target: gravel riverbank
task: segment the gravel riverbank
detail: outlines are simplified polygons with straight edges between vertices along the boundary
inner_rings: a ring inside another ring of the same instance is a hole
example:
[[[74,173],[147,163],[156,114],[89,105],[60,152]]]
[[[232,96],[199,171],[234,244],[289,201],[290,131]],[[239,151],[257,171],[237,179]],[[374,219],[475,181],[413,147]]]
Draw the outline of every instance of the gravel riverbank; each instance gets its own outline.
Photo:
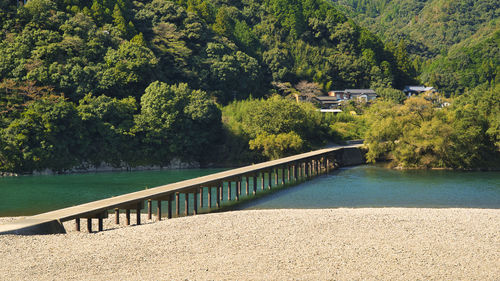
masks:
[[[361,280],[500,280],[500,210],[478,209],[457,209],[367,208],[361,209],[270,210],[226,212],[173,219],[154,223],[143,218],[144,225],[127,227],[115,226],[113,215],[105,221],[106,231],[92,234],[72,231],[64,235],[26,236],[0,235],[0,280]],[[65,226],[69,231],[74,228],[73,222],[66,222]],[[6,222],[12,218],[0,218],[0,223]]]

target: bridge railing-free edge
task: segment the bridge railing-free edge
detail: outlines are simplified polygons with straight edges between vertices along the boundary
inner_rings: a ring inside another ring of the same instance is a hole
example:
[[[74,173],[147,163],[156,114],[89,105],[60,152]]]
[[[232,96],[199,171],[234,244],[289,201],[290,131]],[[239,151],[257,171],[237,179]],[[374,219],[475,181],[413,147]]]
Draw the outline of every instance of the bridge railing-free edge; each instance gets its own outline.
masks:
[[[160,221],[164,218],[169,219],[176,217],[194,215],[216,211],[233,204],[256,197],[262,191],[299,183],[319,175],[327,173],[341,165],[339,157],[346,149],[359,147],[359,145],[354,146],[325,149],[311,152],[276,160],[234,169],[210,175],[135,192],[45,213],[26,218],[28,220],[33,221],[32,225],[19,223],[24,226],[4,232],[0,229],[0,234],[35,234],[39,232],[45,232],[37,229],[37,223],[57,222],[61,227],[52,227],[46,232],[51,233],[65,232],[62,222],[75,219],[75,229],[80,232],[82,227],[81,219],[86,220],[87,232],[93,232],[92,219],[98,220],[98,232],[104,229],[103,220],[114,213],[116,225],[120,223],[120,213],[125,212],[125,224],[130,226],[132,214],[135,213],[135,221],[137,225],[141,224],[141,211],[146,207],[147,217],[150,221],[155,213],[156,221]],[[156,210],[153,210],[153,201],[155,203]]]

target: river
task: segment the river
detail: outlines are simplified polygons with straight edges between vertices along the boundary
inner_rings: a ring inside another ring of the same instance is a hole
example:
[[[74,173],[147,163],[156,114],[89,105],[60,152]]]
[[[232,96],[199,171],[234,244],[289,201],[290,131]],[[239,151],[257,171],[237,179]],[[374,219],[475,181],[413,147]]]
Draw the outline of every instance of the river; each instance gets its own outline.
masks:
[[[377,207],[413,207],[448,208],[452,207],[469,208],[500,208],[500,172],[479,172],[414,170],[404,171],[387,169],[380,166],[364,165],[354,167],[342,168],[299,185],[282,190],[238,207],[245,209],[300,208]],[[187,170],[124,172],[41,176],[0,177],[0,216],[12,216],[31,215],[145,189],[165,184],[222,171],[222,169],[195,169]]]
[[[243,207],[251,209],[302,208],[375,207],[414,207],[437,208],[500,208],[500,172],[478,172],[439,170],[395,170],[376,165],[365,165],[353,167],[342,168],[327,175],[321,176],[297,186],[272,194]]]
[[[224,169],[182,169],[180,170],[144,171],[124,172],[110,172],[79,174],[32,176],[6,177],[0,179],[0,216],[14,216],[31,215],[111,197],[184,180],[219,172]]]

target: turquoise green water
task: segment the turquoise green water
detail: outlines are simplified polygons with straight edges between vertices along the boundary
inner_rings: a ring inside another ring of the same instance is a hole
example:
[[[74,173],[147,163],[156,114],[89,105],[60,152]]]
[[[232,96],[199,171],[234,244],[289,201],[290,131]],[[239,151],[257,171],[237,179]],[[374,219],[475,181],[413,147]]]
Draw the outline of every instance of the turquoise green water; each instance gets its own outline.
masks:
[[[500,172],[418,171],[403,171],[391,170],[376,166],[358,166],[349,168],[343,168],[293,187],[281,190],[239,207],[243,209],[303,208],[370,207],[439,207],[500,208]],[[97,200],[222,171],[222,169],[197,169],[189,170],[153,171],[43,176],[29,176],[0,178],[0,216],[8,216],[31,215]],[[232,200],[235,195],[235,184],[232,183]],[[223,192],[225,201],[227,197],[227,183]],[[205,189],[204,200],[206,205],[207,196]],[[181,203],[183,206],[184,198],[181,194]],[[189,195],[192,203],[194,195]],[[259,191],[262,184],[258,181]],[[215,196],[211,197],[215,205]]]
[[[9,216],[30,215],[80,204],[162,185],[197,177],[222,171],[222,169],[185,169],[181,170],[155,171],[121,172],[43,176],[25,176],[0,178],[0,216]]]
[[[500,172],[480,172],[412,170],[408,171],[392,170],[377,166],[370,166],[366,165],[339,169],[328,175],[324,175],[302,184],[271,195],[246,205],[244,208],[255,209],[296,208],[326,208],[349,207],[414,207],[447,208],[457,207],[462,208],[500,208]]]

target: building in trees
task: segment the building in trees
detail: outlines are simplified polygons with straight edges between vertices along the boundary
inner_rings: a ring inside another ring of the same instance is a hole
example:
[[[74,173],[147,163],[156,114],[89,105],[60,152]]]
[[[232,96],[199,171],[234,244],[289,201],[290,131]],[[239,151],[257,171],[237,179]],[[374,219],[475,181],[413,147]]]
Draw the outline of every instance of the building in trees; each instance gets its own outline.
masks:
[[[436,89],[432,87],[418,86],[405,86],[404,90],[403,91],[407,96],[408,97],[414,96],[426,92],[434,92],[435,90]]]
[[[344,90],[338,90],[330,91],[327,96],[321,96],[315,97],[315,101],[319,104],[322,112],[341,112],[342,103],[351,100],[361,102],[368,102],[373,100],[377,98],[378,96],[374,90],[370,89],[346,89]]]
[[[346,89],[345,91],[351,101],[352,100],[363,101],[367,102],[376,99],[377,95],[375,91],[371,89]]]
[[[328,94],[329,97],[333,97],[337,99],[338,100],[348,100],[363,101],[367,102],[376,99],[378,95],[377,95],[375,91],[371,89],[346,89],[343,91],[338,90],[332,91],[331,90]]]
[[[342,111],[340,109],[341,100],[334,96],[319,96],[314,98],[319,104],[321,109],[334,109]]]

